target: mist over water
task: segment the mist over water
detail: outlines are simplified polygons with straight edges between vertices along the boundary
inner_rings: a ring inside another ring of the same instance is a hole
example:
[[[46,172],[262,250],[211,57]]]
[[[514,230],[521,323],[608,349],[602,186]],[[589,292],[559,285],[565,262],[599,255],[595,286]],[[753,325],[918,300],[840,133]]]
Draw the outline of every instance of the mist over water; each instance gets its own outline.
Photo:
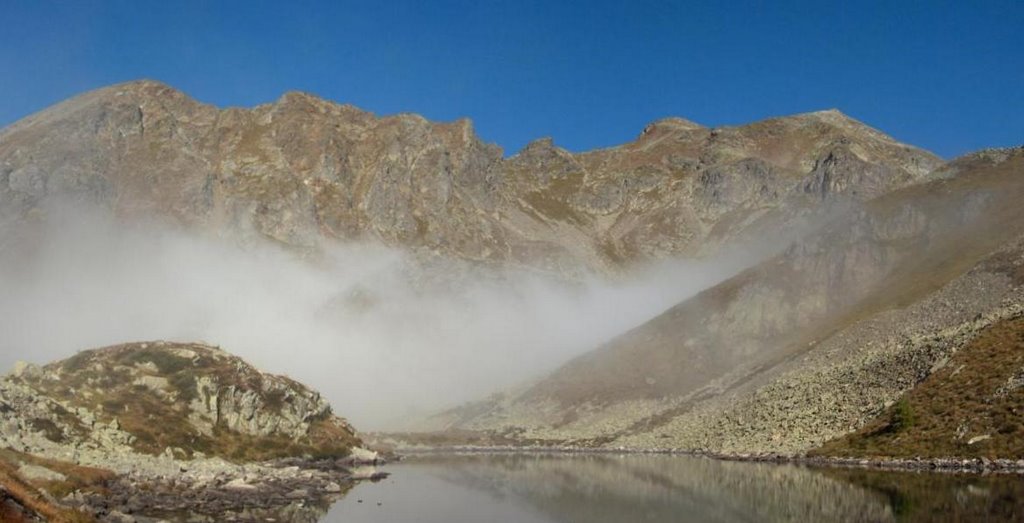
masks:
[[[265,371],[290,376],[324,393],[337,411],[363,430],[396,428],[415,417],[487,395],[542,375],[573,356],[591,349],[765,256],[763,250],[739,250],[730,255],[702,261],[671,261],[638,269],[621,278],[591,277],[572,283],[523,271],[440,269],[445,263],[423,264],[399,250],[357,243],[332,245],[314,260],[305,259],[268,242],[243,242],[191,233],[155,222],[126,224],[105,213],[76,206],[51,206],[41,221],[6,227],[0,235],[0,366],[7,369],[18,359],[42,364],[90,348],[141,340],[206,341],[244,358]]]

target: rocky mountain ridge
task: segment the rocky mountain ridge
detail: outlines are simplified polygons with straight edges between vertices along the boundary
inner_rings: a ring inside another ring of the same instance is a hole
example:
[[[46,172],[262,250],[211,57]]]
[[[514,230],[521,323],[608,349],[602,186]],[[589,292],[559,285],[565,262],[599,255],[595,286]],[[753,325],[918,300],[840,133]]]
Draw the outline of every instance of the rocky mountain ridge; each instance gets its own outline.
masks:
[[[18,220],[31,215],[48,197],[61,196],[95,203],[126,216],[161,216],[207,232],[267,238],[299,250],[315,250],[322,242],[339,239],[369,239],[455,259],[535,267],[562,272],[607,271],[636,260],[697,254],[789,219],[834,197],[867,198],[920,181],[943,162],[934,155],[898,142],[834,110],[772,119],[740,127],[706,128],[678,118],[651,123],[633,143],[574,155],[543,138],[506,159],[499,147],[480,141],[468,120],[437,124],[411,114],[382,117],[300,93],[287,93],[275,102],[248,109],[216,109],[158,82],[140,81],[103,88],[71,99],[18,122],[0,132],[0,219]]]

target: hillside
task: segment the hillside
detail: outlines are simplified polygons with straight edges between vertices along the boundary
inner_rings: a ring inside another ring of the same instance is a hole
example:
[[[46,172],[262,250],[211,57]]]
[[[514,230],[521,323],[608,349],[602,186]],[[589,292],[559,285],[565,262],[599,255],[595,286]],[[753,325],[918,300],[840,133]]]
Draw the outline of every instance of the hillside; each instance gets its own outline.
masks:
[[[1024,256],[1020,238],[1024,231],[1024,149],[982,152],[961,159],[937,171],[933,181],[883,195],[854,210],[837,215],[819,231],[795,243],[782,254],[684,302],[646,324],[573,361],[526,389],[446,413],[433,419],[434,427],[485,430],[538,443],[700,449],[735,452],[801,452],[863,423],[928,374],[935,363],[989,325],[1011,315],[1023,302],[1015,267]]]
[[[83,351],[70,358],[40,367],[20,363],[13,373],[0,380],[0,505],[10,512],[3,517],[60,521],[89,521],[89,515],[116,518],[115,512],[173,514],[183,511],[220,517],[226,514],[275,517],[275,511],[293,504],[295,492],[303,491],[313,515],[301,517],[314,521],[321,512],[319,501],[343,494],[356,477],[352,466],[377,462],[377,454],[361,448],[361,442],[353,428],[335,414],[318,393],[286,377],[263,373],[238,358],[210,345],[158,342],[128,344]]]
[[[848,457],[947,458],[995,458],[1024,456],[1024,427],[1020,415],[1024,406],[1024,315],[1015,315],[988,326],[973,340],[943,359],[933,372],[877,417],[855,432],[828,442],[810,454]],[[1024,265],[1017,265],[1016,277],[1024,282]]]
[[[115,475],[107,470],[79,466],[65,462],[42,458],[10,450],[0,450],[0,521],[15,523],[38,521],[47,521],[55,523],[86,523],[96,519],[83,512],[62,506],[53,500],[76,491],[102,492],[103,485]]]
[[[4,417],[21,420],[31,430],[0,434],[4,445],[33,452],[53,453],[56,446],[72,446],[80,450],[91,449],[104,453],[171,455],[182,458],[215,457],[244,462],[307,454],[344,457],[359,441],[350,425],[333,415],[329,406],[317,393],[289,379],[260,372],[239,359],[211,346],[157,342],[124,345],[81,352],[71,358],[42,367],[22,366],[0,383],[3,393]]]
[[[88,92],[18,122],[0,132],[0,221],[37,217],[47,199],[59,196],[97,204],[126,217],[166,217],[184,226],[211,233],[267,238],[301,251],[315,250],[327,240],[369,239],[455,259],[529,266],[570,273],[614,270],[631,261],[707,252],[719,244],[792,219],[803,211],[838,197],[867,198],[920,181],[943,162],[930,153],[910,147],[833,110],[768,120],[744,126],[709,129],[675,117],[650,124],[633,143],[577,155],[555,146],[550,139],[538,140],[507,159],[499,147],[480,141],[468,120],[436,124],[411,113],[383,117],[293,91],[274,102],[249,109],[216,109],[156,81],[137,81]]]

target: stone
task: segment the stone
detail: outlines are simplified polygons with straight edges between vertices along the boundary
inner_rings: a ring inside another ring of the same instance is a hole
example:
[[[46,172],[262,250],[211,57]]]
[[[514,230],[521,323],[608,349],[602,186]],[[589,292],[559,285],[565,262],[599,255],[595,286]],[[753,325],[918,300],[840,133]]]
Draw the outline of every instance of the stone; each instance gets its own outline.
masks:
[[[254,491],[258,489],[258,487],[247,482],[241,478],[236,478],[224,484],[223,488],[230,490],[245,491]]]
[[[351,462],[357,464],[372,464],[377,463],[380,454],[371,450],[360,447],[353,447],[348,457]]]
[[[309,498],[310,494],[308,489],[300,488],[291,491],[285,494],[286,498],[295,500],[300,499],[304,499]]]
[[[12,371],[12,376],[19,378],[37,378],[41,373],[41,369],[34,364],[19,360],[15,362]]]
[[[356,466],[350,472],[352,480],[367,480],[374,479],[380,476],[381,472],[374,466]]]
[[[981,435],[970,438],[967,442],[968,445],[972,445],[991,439],[991,435],[985,434],[986,435]]]
[[[22,464],[18,469],[18,474],[25,478],[30,480],[49,481],[62,481],[66,479],[65,475],[61,473],[42,466],[30,464]]]
[[[153,391],[162,392],[168,388],[169,384],[168,379],[162,376],[152,376],[148,375],[146,376],[141,376],[135,379],[132,383],[134,385],[144,387]]]

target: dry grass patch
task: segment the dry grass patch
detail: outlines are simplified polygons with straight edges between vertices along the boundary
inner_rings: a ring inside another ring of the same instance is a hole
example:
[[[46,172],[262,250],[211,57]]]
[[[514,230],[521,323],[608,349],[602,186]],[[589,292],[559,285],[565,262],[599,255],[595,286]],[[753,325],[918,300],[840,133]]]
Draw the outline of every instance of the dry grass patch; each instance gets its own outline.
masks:
[[[70,482],[75,478],[82,481],[90,480],[105,481],[109,472],[86,468],[27,455],[3,449],[0,453],[0,516],[0,520],[13,522],[24,521],[36,521],[38,517],[53,523],[87,523],[96,521],[92,517],[83,513],[57,505],[37,486],[21,477],[17,472],[18,465],[24,462],[40,465],[65,474]],[[9,499],[14,505],[2,502]],[[59,491],[49,495],[56,497]]]
[[[898,402],[858,431],[827,443],[811,454],[858,457],[890,457],[905,458],[922,457],[1001,458],[1024,459],[1024,317],[1002,321],[983,331],[979,337],[955,354],[944,367],[938,370],[909,392]]]

